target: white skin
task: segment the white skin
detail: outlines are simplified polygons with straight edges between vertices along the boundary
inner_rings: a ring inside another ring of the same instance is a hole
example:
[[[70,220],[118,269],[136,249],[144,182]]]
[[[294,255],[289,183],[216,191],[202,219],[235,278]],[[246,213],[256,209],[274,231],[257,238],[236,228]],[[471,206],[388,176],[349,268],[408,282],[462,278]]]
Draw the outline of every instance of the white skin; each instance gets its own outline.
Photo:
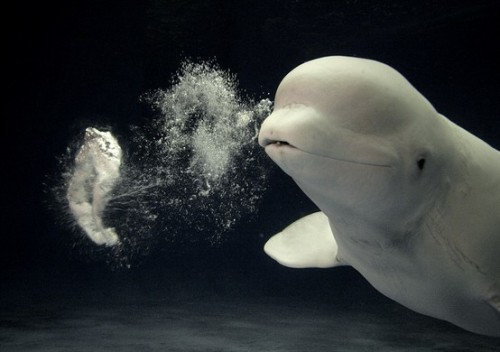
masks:
[[[291,267],[352,265],[380,292],[415,311],[451,322],[467,330],[500,337],[500,153],[444,117],[398,73],[388,66],[374,61],[347,57],[327,57],[306,63],[296,68],[283,79],[276,94],[274,111],[263,123],[258,140],[273,161],[289,175],[328,218],[329,227],[323,217],[305,217],[271,239],[266,246],[266,252],[281,263]]]
[[[103,212],[110,198],[110,193],[120,176],[120,170],[122,151],[116,139],[108,132],[102,132],[94,128],[86,128],[84,141],[75,158],[75,165],[67,189],[67,198],[71,212],[79,225],[93,242],[99,245],[113,246],[120,242],[114,228],[105,228],[102,219]]]

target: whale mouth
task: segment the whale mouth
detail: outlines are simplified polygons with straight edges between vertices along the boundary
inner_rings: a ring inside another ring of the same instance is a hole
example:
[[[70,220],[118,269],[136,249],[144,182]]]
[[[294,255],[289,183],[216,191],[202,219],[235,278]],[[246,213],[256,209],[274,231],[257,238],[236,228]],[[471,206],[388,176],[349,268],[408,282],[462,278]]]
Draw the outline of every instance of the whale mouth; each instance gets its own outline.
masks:
[[[270,133],[266,133],[266,135],[259,135],[259,143],[266,151],[270,156],[275,155],[282,155],[284,153],[296,156],[299,155],[308,155],[326,160],[329,160],[337,162],[347,163],[373,167],[391,168],[393,163],[389,160],[360,160],[360,158],[354,157],[335,155],[330,155],[323,152],[311,150],[308,148],[304,148],[290,143],[288,139],[281,138],[275,130]]]
[[[292,145],[292,144],[285,140],[278,140],[266,138],[264,138],[261,142],[260,140],[260,145],[265,148],[269,146],[273,146],[280,147],[285,146],[292,147],[296,148],[296,147]]]
[[[371,162],[367,161],[362,161],[354,159],[338,157],[325,155],[320,153],[316,153],[301,149],[288,142],[284,140],[275,140],[267,138],[261,141],[261,146],[265,148],[266,152],[270,149],[280,150],[284,151],[284,149],[292,149],[295,151],[300,151],[301,153],[325,159],[333,160],[334,161],[354,164],[367,166],[371,166],[387,168],[391,168],[392,165],[384,163]]]
[[[290,146],[294,147],[291,144],[285,141],[275,140],[277,141],[271,141],[264,146],[273,145],[275,145],[279,147],[280,146]]]
[[[266,150],[272,149],[285,151],[283,150],[288,149],[300,150],[302,149],[298,148],[292,144],[287,141],[283,140],[266,140],[262,143],[262,147]]]

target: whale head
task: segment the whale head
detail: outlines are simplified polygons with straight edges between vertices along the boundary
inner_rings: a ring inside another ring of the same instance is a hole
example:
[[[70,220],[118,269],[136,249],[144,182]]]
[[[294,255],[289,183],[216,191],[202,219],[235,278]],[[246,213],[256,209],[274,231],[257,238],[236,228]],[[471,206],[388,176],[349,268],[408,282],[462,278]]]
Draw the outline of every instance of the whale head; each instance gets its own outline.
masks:
[[[370,60],[335,56],[317,59],[298,66],[283,79],[276,92],[274,111],[262,124],[259,135],[259,143],[274,162],[293,179],[312,201],[329,216],[341,214],[363,221],[382,225],[392,219],[394,224],[416,221],[419,213],[433,201],[433,189],[443,186],[442,168],[447,164],[441,151],[447,148],[445,139],[439,137],[447,120],[436,112],[432,105],[399,73],[385,64]]]

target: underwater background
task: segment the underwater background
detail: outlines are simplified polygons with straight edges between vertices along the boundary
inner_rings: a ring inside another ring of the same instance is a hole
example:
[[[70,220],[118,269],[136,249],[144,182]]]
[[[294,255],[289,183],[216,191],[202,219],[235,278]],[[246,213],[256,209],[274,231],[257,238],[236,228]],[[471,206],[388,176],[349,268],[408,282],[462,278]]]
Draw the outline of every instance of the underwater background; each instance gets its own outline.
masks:
[[[416,314],[378,293],[352,268],[292,270],[278,265],[261,250],[267,239],[288,224],[317,209],[289,177],[276,167],[256,144],[242,150],[233,139],[242,135],[216,135],[238,156],[224,168],[231,175],[205,196],[201,194],[188,203],[181,191],[197,183],[170,170],[183,166],[181,155],[161,154],[146,139],[156,140],[158,111],[152,108],[151,92],[172,91],[187,61],[208,65],[201,78],[208,82],[214,69],[226,85],[237,82],[238,106],[248,107],[264,98],[272,101],[280,80],[297,65],[321,56],[344,55],[375,59],[396,68],[446,117],[500,150],[500,1],[270,1],[177,0],[74,1],[18,2],[4,13],[12,22],[6,26],[4,107],[1,143],[4,157],[2,172],[3,195],[0,246],[0,351],[124,351],[128,350],[201,351],[494,351],[500,349],[500,340],[469,333],[447,323]],[[112,131],[124,149],[126,163],[137,165],[121,188],[133,187],[141,192],[127,194],[127,202],[112,201],[104,219],[127,235],[128,242],[119,251],[93,244],[75,224],[64,202],[64,174],[71,171],[71,158],[89,125]],[[150,188],[152,175],[156,178],[172,176],[167,188]]]

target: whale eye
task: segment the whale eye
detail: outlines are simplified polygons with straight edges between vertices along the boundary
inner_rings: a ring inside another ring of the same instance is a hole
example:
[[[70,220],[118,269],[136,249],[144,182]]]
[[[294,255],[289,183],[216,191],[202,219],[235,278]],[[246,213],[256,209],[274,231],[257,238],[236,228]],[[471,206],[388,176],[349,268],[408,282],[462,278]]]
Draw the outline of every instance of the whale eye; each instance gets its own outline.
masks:
[[[425,166],[426,160],[425,158],[419,158],[417,161],[417,165],[419,169],[419,170],[423,170]]]

